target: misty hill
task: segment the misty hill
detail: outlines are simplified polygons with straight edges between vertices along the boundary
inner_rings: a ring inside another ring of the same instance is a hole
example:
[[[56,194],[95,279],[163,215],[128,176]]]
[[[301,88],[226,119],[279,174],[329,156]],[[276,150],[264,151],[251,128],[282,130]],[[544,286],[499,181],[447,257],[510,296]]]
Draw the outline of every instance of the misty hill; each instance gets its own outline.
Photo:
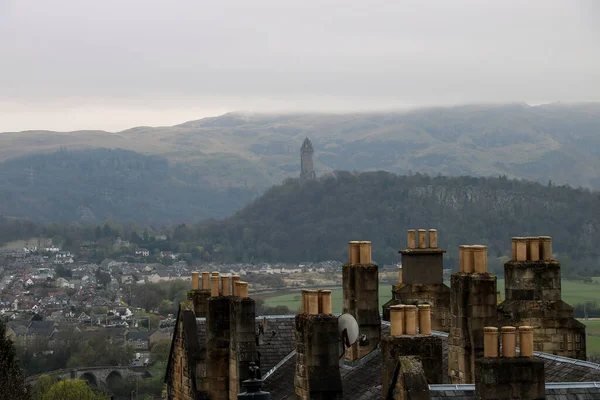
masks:
[[[456,261],[459,244],[487,244],[490,259],[510,254],[511,236],[551,235],[554,239],[554,251],[561,254],[561,260],[579,260],[574,267],[579,270],[598,266],[600,251],[599,233],[600,229],[600,197],[597,192],[498,178],[400,176],[384,172],[362,173],[336,172],[320,179],[303,183],[291,180],[270,189],[261,197],[227,220],[210,224],[200,231],[201,236],[193,239],[210,252],[212,259],[218,260],[221,254],[236,260],[307,261],[333,259],[346,260],[348,240],[371,240],[373,244],[373,258],[379,263],[394,263],[400,260],[397,250],[406,246],[406,229],[437,228],[440,246],[448,250],[450,266]]]
[[[186,123],[171,127],[139,127],[116,133],[97,131],[84,131],[65,133],[34,131],[0,134],[0,160],[39,151],[52,151],[61,146],[68,146],[69,150],[99,147],[123,148],[141,153],[159,155],[173,162],[183,162],[197,169],[199,178],[216,186],[245,188],[261,191],[299,173],[299,149],[304,138],[309,136],[315,147],[315,163],[318,175],[334,170],[382,170],[403,174],[410,171],[430,174],[486,176],[505,176],[562,184],[600,188],[600,103],[575,105],[552,104],[532,107],[522,104],[496,105],[479,105],[439,108],[427,108],[405,112],[326,114],[311,113],[278,115],[233,113]]]
[[[162,157],[145,155],[125,150],[95,149],[91,150],[67,151],[63,149],[50,153],[38,154],[7,160],[0,164],[0,215],[28,218],[39,221],[81,221],[94,223],[101,222],[110,216],[122,221],[159,222],[190,222],[212,217],[225,217],[255,198],[258,194],[245,188],[230,188],[220,187],[201,179],[201,172],[197,167],[169,162]]]

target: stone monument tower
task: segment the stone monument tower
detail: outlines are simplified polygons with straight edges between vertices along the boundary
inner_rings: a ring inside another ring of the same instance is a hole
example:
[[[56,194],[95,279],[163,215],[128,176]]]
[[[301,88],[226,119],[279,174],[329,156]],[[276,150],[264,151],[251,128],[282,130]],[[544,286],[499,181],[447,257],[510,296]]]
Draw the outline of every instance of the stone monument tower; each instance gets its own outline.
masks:
[[[303,180],[311,179],[315,179],[316,176],[313,165],[313,152],[314,152],[312,144],[308,138],[306,138],[303,143],[301,149],[301,171],[300,178]]]

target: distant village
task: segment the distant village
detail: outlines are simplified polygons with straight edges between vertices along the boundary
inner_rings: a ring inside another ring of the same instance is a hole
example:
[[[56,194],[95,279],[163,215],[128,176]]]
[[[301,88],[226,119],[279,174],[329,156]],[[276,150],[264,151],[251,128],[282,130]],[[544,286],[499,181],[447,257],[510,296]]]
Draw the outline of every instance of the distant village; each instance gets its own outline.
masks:
[[[120,251],[124,254],[113,259],[105,259],[99,264],[90,262],[88,255],[94,250],[96,242],[83,242],[78,252],[62,250],[48,239],[38,240],[38,244],[0,250],[0,317],[7,322],[6,336],[13,340],[17,346],[35,348],[36,352],[47,354],[71,341],[87,341],[97,335],[106,335],[114,345],[131,345],[135,352],[133,366],[147,362],[150,349],[158,342],[171,341],[174,327],[175,305],[171,311],[157,308],[149,310],[133,306],[132,293],[141,287],[168,282],[182,281],[185,288],[189,287],[191,272],[195,270],[216,271],[247,276],[253,293],[276,290],[283,287],[289,288],[323,284],[330,285],[341,285],[341,261],[326,261],[317,263],[283,264],[209,264],[190,266],[185,255],[171,252],[156,252],[117,238],[112,245],[113,250]],[[157,236],[155,240],[167,240]],[[397,266],[388,266],[395,271]]]

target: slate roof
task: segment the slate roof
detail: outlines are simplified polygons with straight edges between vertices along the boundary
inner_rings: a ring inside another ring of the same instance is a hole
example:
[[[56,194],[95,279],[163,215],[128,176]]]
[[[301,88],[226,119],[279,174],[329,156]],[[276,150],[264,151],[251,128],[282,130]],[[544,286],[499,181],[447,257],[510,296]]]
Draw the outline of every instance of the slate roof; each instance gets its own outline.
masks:
[[[260,372],[264,375],[294,350],[296,345],[295,340],[295,317],[284,316],[270,317],[269,316],[256,318],[257,332],[261,332],[257,348],[260,359]]]
[[[546,389],[546,400],[595,400],[600,399],[600,384],[591,382],[583,385],[555,384],[547,384]],[[434,385],[430,387],[431,400],[447,400],[452,399],[459,400],[476,400],[475,390],[474,385]],[[456,389],[452,389],[451,386],[456,386]]]

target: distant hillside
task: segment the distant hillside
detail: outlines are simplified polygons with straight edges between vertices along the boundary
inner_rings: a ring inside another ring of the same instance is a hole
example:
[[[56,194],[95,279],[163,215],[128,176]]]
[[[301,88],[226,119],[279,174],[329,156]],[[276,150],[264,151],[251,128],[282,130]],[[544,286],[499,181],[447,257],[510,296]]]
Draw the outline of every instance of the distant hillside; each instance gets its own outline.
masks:
[[[69,151],[64,150],[12,159],[0,164],[0,215],[27,218],[37,221],[79,221],[95,223],[102,222],[109,216],[121,221],[137,221],[145,223],[177,222],[190,222],[213,217],[225,217],[249,202],[259,194],[255,191],[243,188],[228,188],[212,184],[202,178],[202,171],[196,167],[169,162],[161,157],[144,155],[124,150],[95,149],[91,150]]]
[[[256,261],[305,261],[335,259],[347,260],[347,241],[352,240],[371,240],[373,244],[373,258],[379,263],[394,263],[400,260],[397,250],[406,246],[406,229],[438,228],[440,245],[448,250],[450,266],[456,261],[458,244],[484,244],[489,246],[490,259],[509,254],[512,236],[549,235],[554,236],[554,251],[562,254],[562,260],[579,260],[573,268],[580,270],[597,267],[600,254],[600,196],[597,192],[498,178],[399,176],[385,172],[359,173],[338,172],[317,180],[304,183],[292,180],[272,188],[261,197],[227,220],[212,223],[193,233],[200,237],[187,238],[201,244],[210,253],[212,259]]]
[[[532,107],[522,104],[496,105],[476,105],[440,108],[428,108],[405,112],[326,114],[313,113],[276,115],[233,113],[186,123],[172,127],[139,127],[116,133],[85,131],[65,133],[34,131],[0,134],[0,160],[40,151],[53,151],[62,146],[68,146],[69,150],[102,147],[122,148],[145,154],[153,154],[197,168],[198,178],[213,185],[226,188],[235,187],[261,191],[299,173],[299,149],[304,138],[309,136],[315,148],[315,164],[319,175],[334,170],[381,170],[404,174],[410,171],[430,174],[486,176],[505,176],[562,184],[600,188],[600,103],[573,105],[552,104]]]

